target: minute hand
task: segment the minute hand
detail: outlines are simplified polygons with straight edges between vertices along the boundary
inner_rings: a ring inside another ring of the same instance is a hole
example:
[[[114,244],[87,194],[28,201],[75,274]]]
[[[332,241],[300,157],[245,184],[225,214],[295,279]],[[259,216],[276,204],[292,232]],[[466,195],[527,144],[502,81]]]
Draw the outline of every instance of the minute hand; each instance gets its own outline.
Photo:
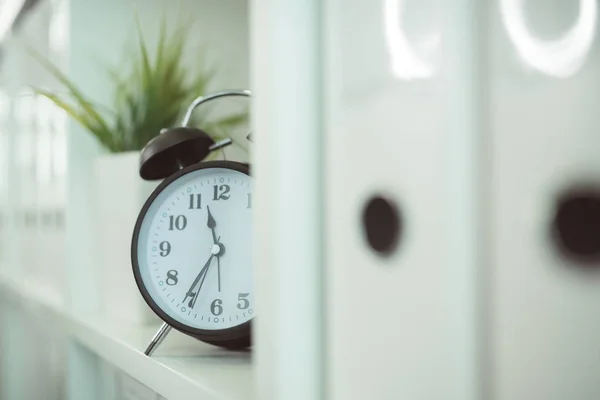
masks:
[[[205,273],[206,273],[211,262],[215,255],[211,255],[208,260],[199,273],[188,290],[186,294],[186,296],[183,301],[184,302],[186,301],[188,297],[193,297],[196,295],[194,294],[193,290],[200,280]]]

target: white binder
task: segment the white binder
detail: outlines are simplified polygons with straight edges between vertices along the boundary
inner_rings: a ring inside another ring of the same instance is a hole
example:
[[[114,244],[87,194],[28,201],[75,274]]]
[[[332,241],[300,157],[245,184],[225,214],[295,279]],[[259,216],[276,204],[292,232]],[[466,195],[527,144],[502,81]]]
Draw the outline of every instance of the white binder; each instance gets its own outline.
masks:
[[[600,51],[597,28],[598,1],[539,2],[498,0],[490,10],[489,41],[491,153],[490,195],[491,265],[488,325],[491,386],[488,398],[496,400],[563,399],[600,399],[600,293],[599,258],[594,253],[593,219],[595,206],[575,205],[574,211],[560,204],[560,198],[583,188],[599,201],[600,173],[600,117],[598,99],[600,84]],[[553,218],[560,210],[570,214],[583,213],[573,225],[561,224],[567,241],[554,241]],[[579,261],[581,250],[588,254],[586,263]]]
[[[594,223],[600,212],[600,116],[596,99],[600,82],[600,55],[597,28],[598,2],[590,0],[546,4],[513,0],[447,2],[331,0],[326,12],[327,100],[328,277],[327,282],[328,322],[327,335],[329,391],[333,398],[532,400],[536,399],[600,399],[600,290],[598,228]],[[379,194],[390,201],[402,216],[397,248],[386,257],[370,249],[362,217],[370,198]],[[563,199],[584,198],[567,204]]]
[[[330,399],[438,399],[471,400],[478,398],[476,308],[479,215],[478,208],[479,119],[476,109],[479,93],[474,57],[478,56],[475,1],[434,2],[389,0],[330,0],[325,14],[326,93],[327,173],[326,187],[327,209],[326,278],[328,387]],[[378,197],[385,199],[398,216],[397,231],[378,237],[393,217],[393,212],[370,201]],[[369,241],[369,230],[375,238],[373,245],[388,252],[373,250]]]

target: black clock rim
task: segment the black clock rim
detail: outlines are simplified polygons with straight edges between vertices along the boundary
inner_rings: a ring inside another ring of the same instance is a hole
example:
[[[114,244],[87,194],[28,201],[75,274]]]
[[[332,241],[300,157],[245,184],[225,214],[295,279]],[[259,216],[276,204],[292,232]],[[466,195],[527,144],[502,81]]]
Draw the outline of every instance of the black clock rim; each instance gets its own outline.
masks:
[[[235,327],[218,330],[205,330],[188,326],[172,318],[161,309],[152,298],[146,288],[143,282],[138,261],[137,245],[139,240],[140,231],[142,223],[150,207],[156,198],[166,187],[179,178],[192,172],[203,169],[214,168],[222,168],[234,170],[250,176],[250,168],[248,164],[232,161],[205,161],[184,168],[164,179],[153,191],[144,204],[138,216],[134,230],[131,245],[131,260],[134,277],[139,290],[148,306],[165,322],[174,328],[182,332],[206,342],[223,347],[231,347],[235,348],[239,347],[237,343],[247,343],[242,338],[250,338],[251,334],[251,325],[253,317],[248,321]],[[248,346],[251,341],[247,340]]]

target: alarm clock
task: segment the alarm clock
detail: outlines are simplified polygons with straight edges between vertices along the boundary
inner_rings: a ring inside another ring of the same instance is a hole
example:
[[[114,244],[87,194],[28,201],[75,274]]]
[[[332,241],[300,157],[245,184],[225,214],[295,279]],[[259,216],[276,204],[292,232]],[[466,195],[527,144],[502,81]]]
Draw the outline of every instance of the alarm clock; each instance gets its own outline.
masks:
[[[204,102],[226,96],[250,96],[246,90],[221,92],[196,99],[189,108],[181,127],[164,130],[146,145],[140,155],[140,176],[146,180],[164,179],[151,194],[141,209],[134,229],[131,247],[131,258],[134,277],[140,292],[148,305],[165,323],[145,351],[149,356],[171,328],[207,343],[230,349],[242,349],[251,346],[251,323],[255,314],[253,286],[252,247],[252,180],[249,164],[232,161],[202,161],[210,152],[230,144],[231,139],[216,143],[201,129],[187,127],[192,111]]]

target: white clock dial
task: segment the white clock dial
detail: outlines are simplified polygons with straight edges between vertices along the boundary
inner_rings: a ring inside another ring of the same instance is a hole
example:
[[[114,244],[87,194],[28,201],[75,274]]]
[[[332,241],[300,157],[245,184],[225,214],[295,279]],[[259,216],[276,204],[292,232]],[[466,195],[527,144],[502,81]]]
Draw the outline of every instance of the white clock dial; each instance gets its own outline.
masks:
[[[205,330],[222,330],[240,325],[250,320],[254,315],[251,254],[252,212],[251,177],[241,172],[225,168],[206,168],[192,171],[174,180],[156,196],[144,216],[140,226],[137,244],[137,253],[139,272],[143,285],[156,305],[171,318],[189,327]]]

